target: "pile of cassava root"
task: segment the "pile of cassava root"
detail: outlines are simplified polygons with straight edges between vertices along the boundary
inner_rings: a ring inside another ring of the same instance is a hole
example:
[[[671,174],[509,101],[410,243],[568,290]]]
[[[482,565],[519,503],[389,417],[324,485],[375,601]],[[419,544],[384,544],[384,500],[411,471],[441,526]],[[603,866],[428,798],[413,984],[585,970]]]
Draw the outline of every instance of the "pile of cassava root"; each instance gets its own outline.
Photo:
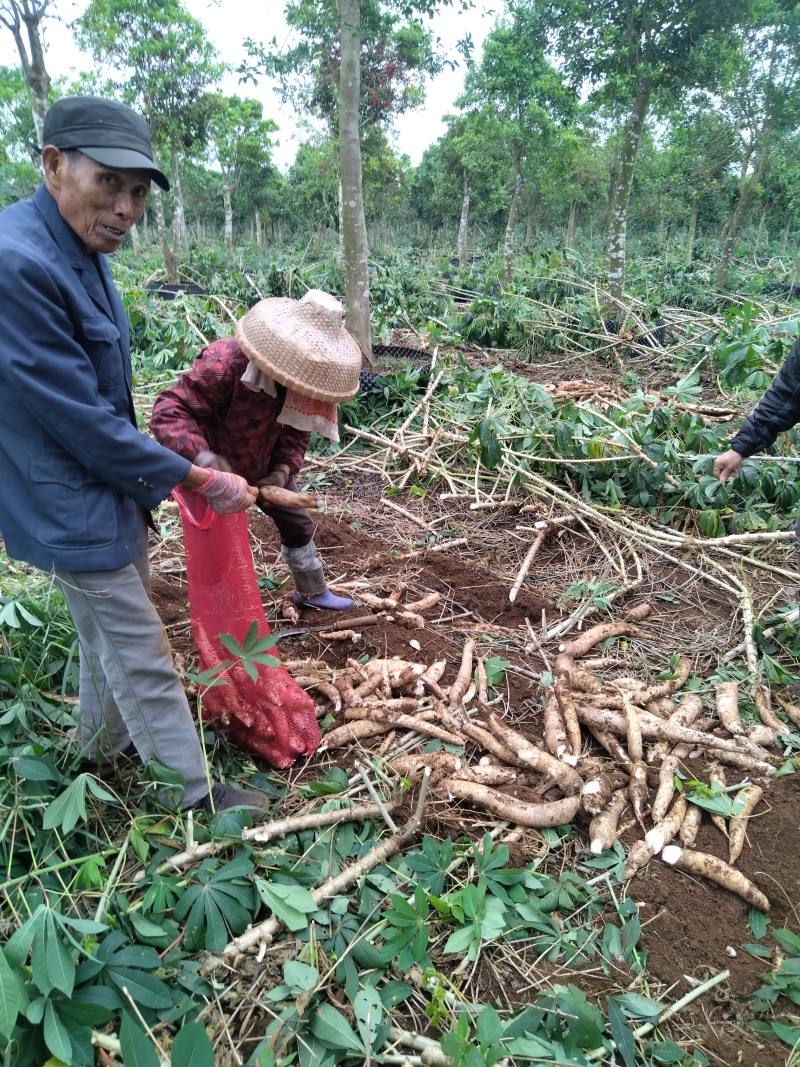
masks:
[[[334,672],[321,660],[290,661],[286,664],[299,683],[320,696],[319,715],[332,713],[345,721],[324,733],[319,753],[352,746],[360,749],[365,741],[384,735],[375,755],[384,758],[389,771],[414,785],[430,767],[431,786],[440,796],[462,800],[522,827],[551,827],[589,818],[590,849],[597,854],[611,848],[622,834],[638,823],[644,836],[630,848],[624,877],[631,878],[653,857],[724,886],[764,912],[770,909],[766,896],[733,865],[744,847],[747,822],[761,800],[764,789],[748,780],[758,776],[766,784],[776,768],[774,747],[778,733],[791,729],[771,712],[767,700],[756,701],[763,723],[745,728],[739,716],[737,683],[725,682],[716,685],[715,709],[706,708],[697,692],[680,693],[690,675],[690,661],[682,656],[668,679],[649,684],[630,676],[604,680],[601,673],[620,664],[608,658],[582,659],[598,642],[615,635],[649,636],[637,626],[652,610],[644,603],[617,622],[602,623],[560,646],[552,673],[552,685],[544,686],[543,747],[507,723],[497,709],[499,698],[491,700],[484,665],[473,639],[466,640],[457,677],[447,686],[445,659],[429,664],[394,658],[376,658],[364,663],[349,659],[347,668]],[[684,759],[705,759],[710,781],[726,788],[724,764],[741,780],[727,823],[717,814],[711,820],[728,839],[729,861],[693,850],[703,810],[676,790],[676,775]],[[464,756],[445,751],[425,754],[402,754],[419,742],[434,739],[463,748]],[[781,703],[788,718],[800,728],[800,709]]]

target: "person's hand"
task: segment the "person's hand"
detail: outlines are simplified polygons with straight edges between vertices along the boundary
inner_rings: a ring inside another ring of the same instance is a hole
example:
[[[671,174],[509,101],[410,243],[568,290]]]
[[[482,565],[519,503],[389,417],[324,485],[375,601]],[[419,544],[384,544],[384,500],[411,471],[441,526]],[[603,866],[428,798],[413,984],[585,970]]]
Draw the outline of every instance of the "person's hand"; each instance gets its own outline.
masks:
[[[738,469],[744,458],[741,454],[731,449],[717,457],[714,462],[713,473],[720,481],[724,482],[731,478],[735,478],[738,473]]]
[[[273,486],[280,488],[285,488],[289,479],[289,472],[279,468],[273,471],[258,482],[259,489],[262,487]]]
[[[202,468],[211,469],[222,472],[231,472],[232,468],[225,458],[209,450],[203,450],[198,454],[194,460],[194,465]]]
[[[255,503],[258,495],[258,488],[249,485],[245,479],[236,474],[210,469],[208,480],[195,490],[204,495],[213,511],[220,514],[231,514],[246,510]]]

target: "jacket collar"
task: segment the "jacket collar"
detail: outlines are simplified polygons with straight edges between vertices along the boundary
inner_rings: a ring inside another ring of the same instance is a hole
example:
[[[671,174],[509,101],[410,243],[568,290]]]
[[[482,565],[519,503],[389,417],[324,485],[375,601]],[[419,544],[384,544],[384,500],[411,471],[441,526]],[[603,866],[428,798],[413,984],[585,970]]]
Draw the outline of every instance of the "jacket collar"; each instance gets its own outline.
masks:
[[[82,283],[91,299],[105,315],[115,321],[116,317],[110,304],[99,273],[103,269],[98,255],[97,263],[89,253],[84,243],[59,213],[57,202],[42,183],[34,193],[33,202],[58,246],[70,264],[81,276]]]

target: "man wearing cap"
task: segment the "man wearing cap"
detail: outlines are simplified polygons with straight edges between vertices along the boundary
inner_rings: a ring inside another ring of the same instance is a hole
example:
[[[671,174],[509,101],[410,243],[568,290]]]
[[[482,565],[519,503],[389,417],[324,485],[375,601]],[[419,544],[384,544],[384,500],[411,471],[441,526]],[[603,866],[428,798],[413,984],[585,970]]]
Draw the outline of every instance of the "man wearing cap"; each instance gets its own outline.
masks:
[[[181,773],[186,783],[181,805],[211,809],[244,804],[264,808],[263,796],[210,782],[202,749],[162,625],[150,601],[147,538],[148,513],[178,484],[203,494],[213,509],[226,514],[246,509],[258,491],[237,475],[198,467],[138,432],[132,398],[128,323],[106,260],[142,215],[151,180],[168,190],[169,182],[154,162],[147,123],[131,109],[111,100],[85,96],[59,99],[45,117],[42,158],[44,182],[30,200],[16,203],[0,213],[0,409],[0,530],[9,556],[54,573],[68,603],[80,640],[81,751],[103,769],[133,746],[144,763],[152,758]]]
[[[274,297],[260,301],[238,322],[234,338],[215,341],[203,350],[190,368],[156,399],[149,426],[156,440],[198,465],[221,471],[235,470],[252,484],[297,489],[295,477],[302,466],[312,430],[338,442],[337,404],[356,395],[362,361],[359,347],[343,326],[341,305],[332,295],[312,289],[300,300]],[[314,524],[305,509],[270,506],[259,499],[259,507],[274,520],[281,538],[282,551],[295,583],[294,602],[299,606],[337,610],[349,609],[353,601],[333,594],[328,588],[313,540]]]

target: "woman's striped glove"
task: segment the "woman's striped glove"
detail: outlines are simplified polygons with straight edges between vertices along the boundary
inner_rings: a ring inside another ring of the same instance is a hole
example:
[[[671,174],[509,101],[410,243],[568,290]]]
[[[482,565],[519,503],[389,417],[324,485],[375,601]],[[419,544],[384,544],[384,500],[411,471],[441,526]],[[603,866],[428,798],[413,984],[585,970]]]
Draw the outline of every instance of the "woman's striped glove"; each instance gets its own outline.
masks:
[[[231,473],[209,469],[209,476],[206,482],[195,490],[205,496],[211,509],[215,512],[221,514],[233,514],[247,509],[253,504],[254,500],[246,480],[238,475]]]

